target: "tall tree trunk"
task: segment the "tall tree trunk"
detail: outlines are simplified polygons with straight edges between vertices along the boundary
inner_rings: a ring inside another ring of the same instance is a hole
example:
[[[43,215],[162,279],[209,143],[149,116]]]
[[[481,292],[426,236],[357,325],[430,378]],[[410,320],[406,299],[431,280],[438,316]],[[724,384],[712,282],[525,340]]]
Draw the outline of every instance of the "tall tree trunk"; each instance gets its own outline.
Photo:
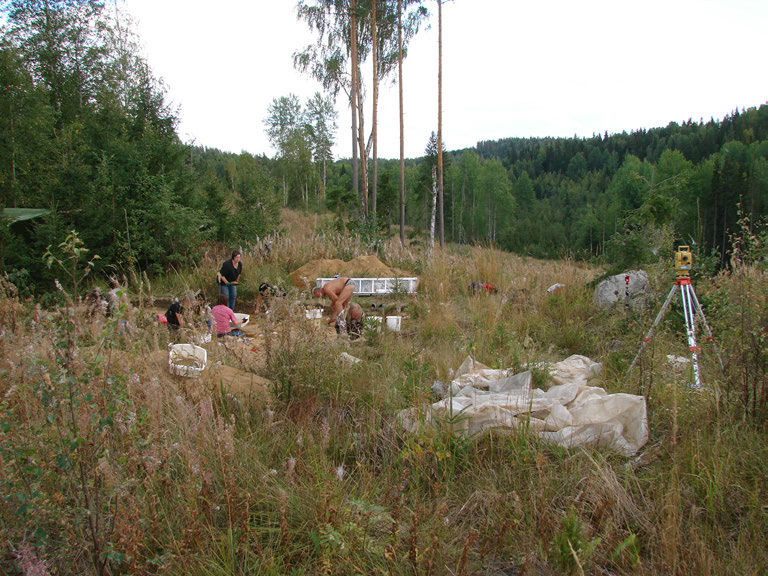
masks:
[[[451,238],[452,242],[455,242],[455,204],[454,181],[455,178],[452,178],[451,187]]]
[[[364,125],[363,108],[362,93],[360,84],[360,72],[358,67],[357,76],[358,85],[356,88],[357,94],[358,116],[358,143],[361,162],[360,164],[361,172],[361,185],[362,189],[364,217],[367,218],[369,212],[368,203],[368,189],[367,166],[367,154],[364,139]]]
[[[460,225],[459,230],[459,243],[466,243],[466,235],[464,223],[465,192],[466,178],[466,173],[465,173],[461,189],[461,197],[459,213],[459,221]]]
[[[13,86],[10,86],[9,103],[9,131],[11,155],[11,188],[13,196],[13,208],[17,207],[17,188],[16,184],[15,149],[14,113],[13,106]]]
[[[351,64],[351,79],[350,100],[352,124],[352,167],[353,189],[360,202],[363,214],[365,214],[366,206],[365,201],[359,187],[358,133],[357,104],[357,73],[358,69],[357,64],[357,20],[355,14],[355,0],[350,0],[350,42]]]
[[[720,251],[721,255],[721,267],[724,268],[727,266],[727,210],[723,208],[722,215],[723,213],[723,218],[721,236],[722,236],[721,243]]]
[[[432,170],[432,205],[430,227],[430,242],[429,247],[431,251],[434,248],[435,238],[436,216],[437,200],[438,187],[437,178],[437,167],[433,165]]]
[[[377,0],[371,0],[372,12],[372,51],[373,73],[373,94],[372,127],[373,145],[372,156],[371,193],[371,208],[372,214],[375,218],[377,207],[377,115],[378,93],[378,82],[377,35],[377,13],[376,6]]]
[[[357,143],[360,161],[361,191],[363,218],[367,218],[368,210],[367,167],[367,157],[364,144],[364,130],[362,102],[358,47],[358,28],[356,10],[356,0],[350,0],[350,29],[351,39],[353,108],[356,107],[357,121]]]
[[[475,189],[471,190],[472,202],[470,211],[471,235],[471,241],[475,242],[477,238],[477,231],[476,222],[477,214],[476,207],[477,195]]]
[[[327,159],[324,155],[322,166],[322,178],[321,199],[324,200],[325,198],[325,194],[327,183]]]
[[[489,244],[490,244],[492,237],[492,202],[491,193],[489,189],[488,196],[488,216],[487,233]]]
[[[444,212],[443,175],[442,134],[442,9],[442,0],[438,0],[438,40],[439,54],[438,59],[439,63],[438,70],[438,130],[437,134],[438,160],[437,168],[438,174],[439,217],[440,235],[440,244],[442,248],[445,244],[444,229]]]
[[[400,151],[400,237],[401,245],[405,246],[404,234],[405,218],[405,194],[404,163],[404,123],[403,96],[402,47],[402,0],[398,0],[398,68],[399,100]]]

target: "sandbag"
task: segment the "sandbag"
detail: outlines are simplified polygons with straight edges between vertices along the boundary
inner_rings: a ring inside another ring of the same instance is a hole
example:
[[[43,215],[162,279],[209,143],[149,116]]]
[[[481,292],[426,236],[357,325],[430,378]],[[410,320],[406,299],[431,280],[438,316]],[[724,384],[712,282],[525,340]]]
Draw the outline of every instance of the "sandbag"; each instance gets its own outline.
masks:
[[[449,387],[449,396],[424,409],[413,408],[402,411],[398,417],[405,429],[414,432],[422,426],[445,425],[449,420],[455,433],[478,434],[493,428],[512,430],[524,427],[549,442],[569,448],[591,446],[616,451],[626,456],[634,455],[648,440],[648,427],[645,397],[623,393],[609,394],[602,388],[589,385],[590,381],[600,375],[603,366],[584,356],[574,355],[561,362],[548,365],[552,385],[546,391],[532,388],[532,373],[528,371],[512,374],[510,370],[491,369],[468,357],[459,368]]]

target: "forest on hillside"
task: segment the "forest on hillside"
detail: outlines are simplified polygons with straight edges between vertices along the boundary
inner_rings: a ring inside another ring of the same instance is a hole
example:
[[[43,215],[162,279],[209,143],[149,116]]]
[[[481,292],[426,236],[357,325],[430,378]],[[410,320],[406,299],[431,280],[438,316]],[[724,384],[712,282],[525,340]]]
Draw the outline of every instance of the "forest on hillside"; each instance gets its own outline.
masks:
[[[38,209],[37,217],[27,219],[5,210],[6,224],[0,226],[0,256],[3,270],[24,292],[44,292],[52,287],[53,277],[40,260],[47,247],[59,245],[73,228],[90,251],[101,256],[96,269],[110,274],[135,269],[156,273],[195,262],[204,246],[216,241],[233,248],[278,231],[280,206],[336,213],[336,228],[365,236],[375,248],[378,239],[394,235],[400,220],[400,162],[371,158],[365,146],[359,149],[368,160],[360,164],[371,178],[361,178],[354,158],[334,159],[329,152],[338,137],[331,94],[318,94],[303,105],[294,95],[277,97],[263,114],[265,127],[278,152],[274,158],[183,144],[177,134],[178,112],[167,105],[165,88],[139,55],[139,41],[117,8],[98,1],[13,2],[4,2],[0,64],[0,204],[3,209]],[[740,222],[759,227],[768,212],[768,105],[733,112],[725,118],[586,138],[510,139],[478,143],[475,148],[449,152],[450,126],[443,137],[444,211],[446,241],[464,244],[483,243],[529,256],[592,258],[620,267],[640,265],[661,242],[689,244],[719,268],[728,262],[732,234]],[[438,139],[432,136],[422,157],[405,160],[405,223],[410,241],[428,241],[436,202],[433,168],[438,162]],[[359,186],[363,185],[375,200],[369,212]],[[411,36],[425,13],[413,12]],[[393,65],[390,42],[388,66]]]

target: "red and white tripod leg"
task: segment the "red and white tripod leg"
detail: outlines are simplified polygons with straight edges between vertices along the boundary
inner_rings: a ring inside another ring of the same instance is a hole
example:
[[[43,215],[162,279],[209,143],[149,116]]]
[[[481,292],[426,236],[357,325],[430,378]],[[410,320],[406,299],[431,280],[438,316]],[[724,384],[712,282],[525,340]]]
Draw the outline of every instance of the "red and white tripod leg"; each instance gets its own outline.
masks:
[[[695,329],[694,307],[690,293],[691,287],[690,283],[683,283],[681,286],[681,294],[687,333],[689,346],[689,350],[692,360],[694,383],[697,388],[701,387],[699,372],[697,353],[699,349],[696,342]]]

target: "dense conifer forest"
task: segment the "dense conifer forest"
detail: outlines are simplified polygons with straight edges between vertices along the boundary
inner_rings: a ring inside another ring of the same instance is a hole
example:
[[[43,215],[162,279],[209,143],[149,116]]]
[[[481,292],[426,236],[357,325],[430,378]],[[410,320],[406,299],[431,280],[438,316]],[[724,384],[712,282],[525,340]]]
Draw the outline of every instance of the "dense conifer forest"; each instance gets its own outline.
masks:
[[[399,168],[397,160],[378,160],[376,213],[363,220],[360,193],[354,194],[351,160],[330,158],[336,127],[320,94],[303,109],[295,96],[276,98],[274,107],[263,113],[278,153],[271,158],[183,144],[176,131],[179,112],[166,105],[165,88],[139,56],[138,40],[115,12],[98,2],[6,3],[0,61],[0,203],[5,208],[44,209],[43,216],[20,221],[6,211],[9,222],[2,227],[2,269],[31,292],[49,289],[52,279],[40,264],[46,246],[59,244],[73,227],[87,246],[101,257],[97,267],[118,272],[133,267],[155,272],[195,261],[205,243],[216,241],[239,246],[278,229],[279,206],[335,212],[337,228],[378,237],[391,235],[399,222]],[[531,256],[593,258],[621,266],[640,265],[660,241],[690,244],[716,268],[727,264],[731,234],[740,218],[756,224],[768,213],[768,105],[733,112],[721,120],[698,121],[586,138],[515,138],[480,142],[473,148],[451,152],[449,126],[444,137],[445,236],[449,242],[488,245]],[[428,238],[433,201],[431,167],[438,161],[435,136],[425,143],[425,156],[406,160],[406,223],[411,241]],[[286,105],[293,113],[286,127],[274,119]]]

